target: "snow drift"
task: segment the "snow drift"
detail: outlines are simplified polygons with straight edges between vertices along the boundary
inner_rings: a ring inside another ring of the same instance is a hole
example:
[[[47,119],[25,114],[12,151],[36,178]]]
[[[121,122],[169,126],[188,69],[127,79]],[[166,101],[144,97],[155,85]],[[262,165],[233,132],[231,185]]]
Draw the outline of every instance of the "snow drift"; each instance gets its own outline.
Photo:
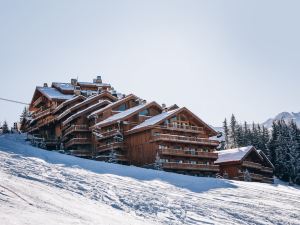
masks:
[[[256,183],[250,183],[209,178],[194,177],[134,167],[87,160],[35,148],[25,143],[23,135],[5,135],[0,137],[0,221],[4,224],[99,224],[107,225],[120,224],[139,224],[236,224],[299,224],[300,218],[300,187],[291,187],[278,183],[273,185]]]

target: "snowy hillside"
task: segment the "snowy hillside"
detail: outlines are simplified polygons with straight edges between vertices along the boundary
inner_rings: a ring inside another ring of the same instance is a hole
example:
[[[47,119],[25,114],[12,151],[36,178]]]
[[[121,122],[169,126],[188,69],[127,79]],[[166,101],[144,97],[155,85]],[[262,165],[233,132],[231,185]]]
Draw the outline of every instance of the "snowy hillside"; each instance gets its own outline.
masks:
[[[0,136],[0,222],[5,225],[16,224],[86,224],[109,225],[120,224],[124,225],[163,224],[175,225],[180,224],[287,224],[299,224],[300,218],[300,188],[277,184],[273,185],[256,183],[250,183],[208,178],[200,178],[132,167],[105,163],[81,159],[53,152],[46,151],[29,146],[24,141],[24,137],[20,135]]]
[[[298,113],[291,113],[287,112],[283,112],[279,114],[276,117],[268,119],[267,121],[262,124],[263,125],[267,128],[271,128],[272,126],[273,121],[279,120],[283,120],[282,119],[286,121],[287,122],[292,121],[290,120],[294,120],[298,126],[299,128],[300,126],[300,112]]]

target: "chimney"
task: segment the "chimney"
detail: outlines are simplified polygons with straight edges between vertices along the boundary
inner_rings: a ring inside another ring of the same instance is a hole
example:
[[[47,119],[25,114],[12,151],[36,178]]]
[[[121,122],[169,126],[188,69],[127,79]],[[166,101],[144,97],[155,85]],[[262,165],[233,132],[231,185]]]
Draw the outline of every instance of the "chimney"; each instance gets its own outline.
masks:
[[[43,87],[48,87],[48,85],[49,84],[45,83],[44,82]]]
[[[71,85],[76,86],[77,84],[77,79],[71,79]]]
[[[93,79],[93,83],[100,84],[102,84],[102,80],[101,76],[97,76],[96,79]]]
[[[162,105],[163,110],[164,109],[166,108],[166,104],[164,102]]]

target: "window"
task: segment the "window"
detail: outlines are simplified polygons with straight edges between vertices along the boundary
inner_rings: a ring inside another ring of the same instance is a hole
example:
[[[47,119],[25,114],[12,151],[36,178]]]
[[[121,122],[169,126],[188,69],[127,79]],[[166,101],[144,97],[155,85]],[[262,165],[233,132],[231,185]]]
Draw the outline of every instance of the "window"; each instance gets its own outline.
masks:
[[[150,110],[146,109],[142,111],[138,114],[144,116],[145,116],[149,115],[149,111]]]
[[[119,106],[118,111],[125,111],[126,110],[126,106],[127,105],[123,104]]]

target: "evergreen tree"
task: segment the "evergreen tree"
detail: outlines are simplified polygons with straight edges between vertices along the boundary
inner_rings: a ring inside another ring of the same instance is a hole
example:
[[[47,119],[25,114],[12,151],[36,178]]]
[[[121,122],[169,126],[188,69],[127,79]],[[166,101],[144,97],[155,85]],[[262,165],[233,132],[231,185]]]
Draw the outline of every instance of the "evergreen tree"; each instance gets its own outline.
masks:
[[[24,128],[28,115],[29,117],[29,111],[27,107],[24,107],[23,111],[20,117],[20,123],[21,131],[24,131],[25,127]]]
[[[235,116],[232,114],[230,125],[229,142],[229,148],[234,148],[238,147],[237,138],[237,122]]]
[[[227,121],[226,117],[223,123],[224,134],[225,140],[225,144],[224,149],[227,149],[229,145],[229,130],[227,122]]]
[[[4,134],[9,133],[9,130],[8,125],[6,121],[5,120],[2,127],[2,131]]]

